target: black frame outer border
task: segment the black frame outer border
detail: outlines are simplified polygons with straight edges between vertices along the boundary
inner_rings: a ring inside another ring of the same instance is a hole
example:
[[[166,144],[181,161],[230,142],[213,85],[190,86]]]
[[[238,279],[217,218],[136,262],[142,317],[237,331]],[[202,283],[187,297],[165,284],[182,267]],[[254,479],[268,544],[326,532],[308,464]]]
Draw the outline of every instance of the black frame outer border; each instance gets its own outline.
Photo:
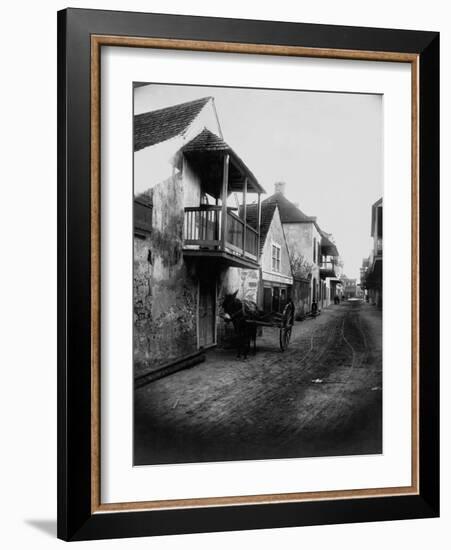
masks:
[[[310,525],[437,517],[439,513],[439,181],[439,33],[412,31],[153,14],[76,9],[58,11],[58,537],[65,540],[81,540]],[[91,514],[90,413],[90,40],[91,34],[188,39],[342,49],[403,52],[420,54],[420,495],[271,504]]]

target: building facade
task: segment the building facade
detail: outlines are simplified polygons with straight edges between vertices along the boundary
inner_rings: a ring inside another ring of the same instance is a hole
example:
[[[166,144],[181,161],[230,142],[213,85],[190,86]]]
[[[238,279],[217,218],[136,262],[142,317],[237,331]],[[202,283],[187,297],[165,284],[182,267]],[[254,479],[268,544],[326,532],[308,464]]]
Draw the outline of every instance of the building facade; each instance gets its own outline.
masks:
[[[278,207],[276,203],[266,203],[264,200],[261,206],[260,221],[258,219],[258,213],[257,204],[247,206],[247,222],[254,228],[260,227],[260,239],[259,260],[260,268],[258,272],[258,278],[257,293],[253,293],[254,286],[248,286],[244,296],[256,302],[260,309],[266,313],[277,312],[282,312],[286,304],[292,297],[293,278],[292,274],[290,256]],[[247,283],[254,284],[252,277]]]
[[[258,273],[259,232],[240,217],[237,195],[246,203],[248,192],[258,197],[257,212],[260,210],[260,194],[264,191],[250,170],[232,148],[224,141],[213,99],[209,97],[137,115],[134,121],[134,162],[135,166],[134,221],[134,353],[135,375],[159,368],[214,345],[218,342],[219,307],[220,295],[233,290],[243,271]]]
[[[342,284],[340,279],[341,273],[341,264],[338,251],[332,235],[320,230],[321,234],[321,253],[320,272],[321,284],[320,303],[321,307],[328,307],[336,298],[341,299],[342,295]]]
[[[368,302],[381,308],[383,299],[383,205],[382,197],[372,205],[371,228],[371,248],[369,257],[364,259],[362,263],[361,274],[361,288],[364,292]]]
[[[314,302],[319,308],[326,307],[333,301],[339,281],[338,277],[339,273],[338,251],[330,235],[321,230],[315,217],[308,216],[301,211],[298,206],[287,199],[285,195],[285,185],[282,181],[275,184],[275,193],[263,201],[262,206],[269,204],[277,204],[286,240],[291,262],[293,278],[293,300],[295,304],[297,317],[301,317],[310,311]]]
[[[356,298],[357,296],[357,279],[353,278],[349,278],[343,275],[341,278],[343,296],[345,299]]]

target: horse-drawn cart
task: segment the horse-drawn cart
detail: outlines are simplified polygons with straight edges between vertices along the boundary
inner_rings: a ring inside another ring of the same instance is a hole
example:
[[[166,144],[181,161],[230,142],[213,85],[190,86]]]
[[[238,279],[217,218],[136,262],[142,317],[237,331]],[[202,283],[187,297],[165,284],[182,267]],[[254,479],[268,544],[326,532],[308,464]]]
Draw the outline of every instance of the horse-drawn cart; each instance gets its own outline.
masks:
[[[246,359],[251,347],[251,341],[254,345],[254,354],[256,351],[257,326],[278,328],[279,332],[279,344],[281,351],[285,351],[289,345],[294,321],[295,310],[293,302],[288,302],[281,313],[273,312],[269,313],[265,313],[258,308],[255,302],[248,300],[242,300],[237,298],[237,291],[231,294],[226,294],[222,302],[222,307],[224,311],[223,319],[227,322],[232,322],[237,336],[238,358],[242,355]]]
[[[292,302],[288,302],[281,313],[273,312],[250,319],[246,319],[246,323],[256,326],[279,328],[279,345],[282,352],[288,348],[294,323],[294,305]]]

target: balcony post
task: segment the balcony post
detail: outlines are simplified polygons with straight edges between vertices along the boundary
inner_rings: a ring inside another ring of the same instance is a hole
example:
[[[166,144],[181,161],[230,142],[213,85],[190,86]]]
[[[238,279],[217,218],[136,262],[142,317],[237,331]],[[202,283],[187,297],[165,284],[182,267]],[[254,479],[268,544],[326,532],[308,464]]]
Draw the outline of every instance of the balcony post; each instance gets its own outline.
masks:
[[[246,177],[244,182],[243,197],[243,220],[244,222],[242,240],[242,246],[243,256],[245,255],[246,235],[247,213],[247,194],[248,178]]]
[[[221,249],[225,250],[226,246],[227,226],[227,193],[228,189],[229,169],[229,154],[225,153],[223,160],[223,172],[222,193],[221,197],[222,201],[222,212],[221,235]]]

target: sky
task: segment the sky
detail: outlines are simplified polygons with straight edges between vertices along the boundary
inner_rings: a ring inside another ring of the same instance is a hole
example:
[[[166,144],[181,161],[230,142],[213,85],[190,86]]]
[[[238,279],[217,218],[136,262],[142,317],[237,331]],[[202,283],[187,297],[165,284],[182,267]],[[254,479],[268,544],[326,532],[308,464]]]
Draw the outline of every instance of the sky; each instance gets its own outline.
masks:
[[[370,249],[370,233],[371,205],[382,196],[383,178],[382,95],[279,90],[150,84],[135,95],[135,110],[136,114],[207,96],[213,96],[224,139],[229,144],[252,171],[269,196],[274,192],[274,182],[282,181],[286,183],[285,194],[288,199],[296,203],[305,214],[316,217],[321,229],[333,235],[344,264],[344,272],[348,277],[359,278],[362,258],[368,257]]]

